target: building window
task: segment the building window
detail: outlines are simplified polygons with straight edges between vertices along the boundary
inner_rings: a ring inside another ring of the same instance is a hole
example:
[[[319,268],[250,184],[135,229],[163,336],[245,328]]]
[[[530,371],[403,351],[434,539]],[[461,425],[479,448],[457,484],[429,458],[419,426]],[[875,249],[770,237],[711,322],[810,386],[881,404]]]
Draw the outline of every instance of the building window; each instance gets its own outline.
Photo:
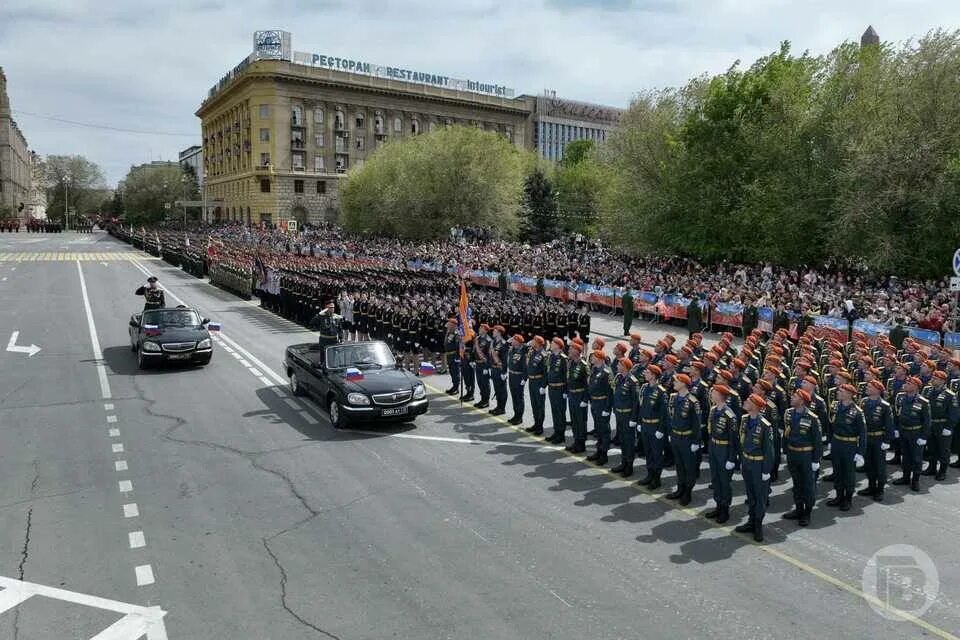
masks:
[[[261,128],[259,131],[259,138],[260,142],[268,142],[270,139],[270,128]]]
[[[261,104],[259,107],[259,119],[268,119],[270,114],[270,109],[269,105],[265,104]]]
[[[420,123],[416,118],[411,121],[411,135],[418,135],[420,132]]]
[[[383,118],[379,114],[375,116],[375,134],[380,135],[385,134]]]
[[[453,121],[449,118],[446,118],[444,122],[444,126],[447,128],[449,128],[453,125]]]
[[[346,140],[342,137],[338,136],[335,139],[335,151],[338,153],[344,153],[345,149],[344,140]]]
[[[335,116],[335,130],[344,130],[344,116],[342,111],[338,109]]]
[[[315,134],[315,143],[317,147],[323,147],[324,145],[324,136],[322,133],[319,133]]]
[[[323,125],[324,120],[324,111],[321,109],[314,109],[314,123]]]
[[[291,144],[293,148],[304,148],[304,136],[302,130],[296,130],[291,132]]]
[[[265,167],[270,166],[270,154],[265,152],[260,154],[260,166]]]
[[[401,133],[402,131],[402,119],[398,117],[394,119],[394,132],[397,133]]]
[[[260,191],[263,193],[271,193],[271,183],[269,179],[260,179]]]
[[[324,169],[324,158],[320,155],[316,155],[314,163],[314,170],[317,172],[322,172]]]
[[[304,191],[304,180],[294,180],[294,192],[302,194]]]
[[[336,167],[337,173],[345,173],[347,168],[347,158],[344,156],[338,156],[336,159]]]
[[[365,123],[364,114],[358,113],[355,118],[355,125],[357,129],[362,129]]]
[[[326,192],[326,182],[321,180],[322,181],[317,181],[316,186],[316,190],[317,194],[325,194]]]
[[[302,108],[298,105],[294,105],[292,108],[291,117],[291,124],[294,126],[303,126],[303,112]]]
[[[295,171],[303,171],[305,168],[305,154],[301,152],[296,152],[292,154],[292,166]]]
[[[356,136],[356,149],[360,151],[364,151],[364,143],[365,141],[364,136]]]

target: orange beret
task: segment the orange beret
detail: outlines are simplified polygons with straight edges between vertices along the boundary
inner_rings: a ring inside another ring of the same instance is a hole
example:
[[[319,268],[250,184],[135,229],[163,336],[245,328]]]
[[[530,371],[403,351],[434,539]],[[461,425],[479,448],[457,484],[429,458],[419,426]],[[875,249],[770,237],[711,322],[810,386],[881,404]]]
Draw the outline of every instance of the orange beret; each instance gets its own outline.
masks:
[[[936,362],[928,359],[923,362],[923,365],[927,366],[930,369],[935,369],[936,367]]]
[[[490,331],[491,327],[487,324],[486,323],[482,323],[479,328],[488,331]]]
[[[652,364],[646,367],[645,371],[649,371],[658,377],[662,374],[662,369],[658,365]]]
[[[746,368],[746,364],[743,360],[739,358],[735,358],[733,361],[733,366],[734,364],[737,368],[742,369]]]
[[[849,382],[853,380],[853,376],[846,370],[842,370],[836,373],[837,377],[843,378]]]
[[[595,350],[591,353],[592,357],[593,357],[603,362],[607,361],[606,360],[606,354],[601,350]]]
[[[943,380],[947,380],[948,376],[946,372],[941,370],[938,370],[933,372],[932,377],[937,378]]]
[[[618,360],[618,364],[623,367],[628,371],[632,369],[633,363],[629,358],[625,357]]]
[[[640,354],[644,356],[648,359],[651,359],[655,356],[652,352],[647,349],[640,349]]]
[[[580,337],[576,337],[571,340],[572,344],[576,345],[582,349],[585,345],[583,341]]]
[[[679,358],[672,354],[665,356],[666,361],[672,363],[670,364],[676,365],[680,362]]]
[[[577,351],[579,353],[583,353],[583,346],[582,342],[571,341],[567,349],[572,349]]]
[[[685,346],[681,348],[682,352],[688,355],[693,355],[693,351],[690,347],[686,346]]]
[[[906,378],[906,382],[916,386],[919,391],[923,386],[923,382],[919,377],[915,376],[911,376]]]
[[[769,362],[773,362],[778,364],[782,363],[782,358],[778,355],[774,354],[767,356],[767,361]]]
[[[727,370],[721,370],[718,375],[723,378],[729,382],[733,380],[734,376],[735,375],[731,372]]]
[[[564,340],[559,337],[555,337],[552,339],[552,343],[557,345],[558,346],[562,349],[566,346]]]
[[[663,339],[671,345],[675,343],[676,339],[673,335],[669,333],[665,335]]]
[[[501,334],[505,333],[505,328],[501,325],[498,324],[493,327],[494,332],[495,331],[499,331]]]
[[[724,332],[721,336],[729,341],[732,341],[733,337],[734,337],[732,333],[730,332]]]
[[[725,396],[729,396],[733,391],[727,386],[723,384],[716,384],[711,388],[715,391],[719,392]]]
[[[881,392],[885,392],[885,386],[881,381],[877,380],[873,380],[868,383],[868,385],[876,389]]]
[[[674,378],[675,381],[679,382],[688,387],[690,386],[692,382],[689,376],[681,373],[682,374],[677,374]]]
[[[780,375],[780,371],[777,367],[771,366],[769,366],[764,369],[764,373],[769,373],[773,375],[778,376]]]
[[[803,378],[803,382],[808,383],[814,386],[818,386],[818,382],[816,378],[812,376],[807,376]]]
[[[757,394],[751,394],[747,400],[752,403],[753,403],[756,408],[762,408],[766,406],[766,401],[761,395]]]
[[[626,353],[629,349],[629,347],[626,343],[622,342],[617,342],[614,347],[614,351],[616,352],[618,351],[622,353]]]
[[[715,364],[718,360],[718,356],[714,353],[712,351],[705,354],[704,357],[705,360],[709,360]]]
[[[853,394],[857,394],[857,388],[851,384],[847,383],[840,385],[839,389],[847,392]]]
[[[522,334],[515,334],[513,337],[513,341],[514,341],[519,344],[523,344],[524,342],[524,338]]]
[[[810,393],[802,389],[798,389],[793,394],[798,396],[802,399],[805,404],[809,404],[812,400],[812,397]]]
[[[830,359],[828,364],[831,366],[842,368],[843,364],[842,360],[834,358],[835,359]]]
[[[594,342],[602,347],[605,346],[605,342],[603,338],[599,337],[594,338]]]
[[[704,363],[703,363],[699,361],[695,361],[690,364],[691,368],[697,369],[697,370],[702,372],[703,371],[705,367]]]
[[[640,341],[642,339],[640,334],[637,332],[631,332],[629,335],[630,339],[636,340]]]
[[[960,358],[954,358],[950,360],[951,364],[956,367],[960,367]]]
[[[868,371],[873,375],[878,377],[882,374],[881,373],[880,369],[874,366],[870,366],[867,370]]]
[[[533,337],[533,341],[534,345],[541,345],[541,346],[545,344],[545,340],[542,336],[538,335],[537,335]]]
[[[765,391],[769,392],[773,389],[773,385],[768,380],[764,379],[759,379],[756,384],[760,386],[765,389]]]

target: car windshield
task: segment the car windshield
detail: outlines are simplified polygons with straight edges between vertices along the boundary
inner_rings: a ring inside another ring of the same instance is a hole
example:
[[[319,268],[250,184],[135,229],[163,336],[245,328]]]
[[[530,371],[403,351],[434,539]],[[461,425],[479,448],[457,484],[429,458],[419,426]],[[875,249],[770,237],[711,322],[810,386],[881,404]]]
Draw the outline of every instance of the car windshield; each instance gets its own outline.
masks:
[[[144,312],[141,321],[143,326],[152,325],[160,328],[177,327],[199,327],[201,324],[199,315],[195,311],[187,309],[164,309],[162,310],[153,310]]]
[[[326,360],[328,368],[341,369],[349,367],[366,368],[378,368],[395,366],[395,360],[387,346],[381,343],[367,343],[363,344],[350,344],[328,347],[326,351]]]

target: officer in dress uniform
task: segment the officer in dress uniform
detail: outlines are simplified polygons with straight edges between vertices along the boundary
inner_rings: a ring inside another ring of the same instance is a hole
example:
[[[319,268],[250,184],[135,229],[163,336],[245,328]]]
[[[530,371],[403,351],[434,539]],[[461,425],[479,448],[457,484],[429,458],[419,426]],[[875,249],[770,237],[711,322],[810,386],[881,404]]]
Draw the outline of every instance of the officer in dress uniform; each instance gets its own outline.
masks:
[[[954,431],[960,426],[960,407],[957,395],[947,387],[947,372],[939,370],[932,372],[930,383],[923,389],[923,395],[929,402],[931,418],[931,431],[930,438],[931,458],[928,469],[922,475],[934,475],[937,481],[945,480],[948,466],[950,461],[952,440]]]
[[[561,444],[565,442],[566,423],[567,387],[567,369],[568,365],[567,356],[563,351],[565,344],[563,338],[558,336],[551,339],[551,351],[547,365],[547,379],[548,397],[550,402],[553,433],[546,441],[556,444]]]
[[[480,399],[474,406],[479,409],[489,408],[491,374],[490,357],[490,348],[492,340],[489,334],[490,328],[486,323],[480,325],[479,333],[474,342],[474,360],[476,364],[476,385],[479,389]]]
[[[596,451],[586,459],[599,465],[605,465],[608,460],[607,455],[610,445],[610,418],[613,390],[610,371],[606,368],[607,361],[605,352],[599,350],[593,350],[590,360],[591,368],[588,386],[590,401],[590,408],[597,439]]]
[[[493,415],[504,415],[508,392],[506,380],[508,375],[509,345],[505,339],[505,328],[501,325],[495,325],[494,330],[494,336],[490,348],[490,373],[497,405],[489,413]]]
[[[468,340],[465,335],[463,342],[463,352],[461,356],[461,377],[463,381],[464,392],[460,397],[461,401],[473,402],[475,396],[476,366],[474,346],[475,339],[471,336]]]
[[[158,285],[158,280],[154,275],[147,278],[147,284],[136,289],[135,295],[143,296],[145,301],[143,311],[147,310],[165,308],[165,299],[164,290]]]
[[[590,316],[586,306],[581,306],[580,310],[577,316],[577,332],[578,336],[585,344],[589,342],[589,338],[591,323],[591,316]]]
[[[310,323],[311,330],[319,331],[318,342],[321,347],[321,358],[325,353],[326,347],[341,343],[342,330],[342,317],[335,313],[335,304],[333,300],[328,300],[325,304],[323,310],[314,316]]]
[[[869,496],[878,502],[883,500],[886,481],[886,453],[894,436],[893,414],[891,405],[882,397],[886,387],[880,380],[870,380],[866,387],[866,396],[861,402],[861,409],[865,418],[867,442],[865,450],[865,469],[868,480],[868,487],[857,492],[861,496]]]
[[[680,505],[687,506],[691,500],[691,494],[697,478],[697,464],[699,460],[700,436],[701,431],[700,403],[689,391],[692,382],[688,374],[676,374],[673,379],[675,393],[671,394],[668,401],[669,417],[668,432],[676,466],[677,488],[665,497],[669,499],[678,499]]]
[[[522,423],[525,405],[524,398],[524,387],[527,381],[527,372],[526,368],[527,358],[527,347],[521,334],[517,334],[513,337],[508,359],[508,378],[510,394],[514,414],[508,422],[515,426]]]
[[[589,368],[582,358],[582,344],[577,341],[571,341],[568,351],[566,388],[568,405],[570,413],[573,435],[573,444],[565,448],[569,453],[582,453],[586,451],[587,426],[587,410],[589,398],[588,390],[589,378]]]
[[[659,384],[658,380],[662,372],[658,365],[650,364],[645,367],[642,374],[644,382],[640,387],[638,394],[637,422],[646,455],[646,476],[637,483],[653,491],[661,486],[661,476],[664,465],[664,449],[666,442],[667,424],[669,420],[667,403],[668,394]]]
[[[451,379],[451,387],[445,392],[450,395],[455,395],[460,393],[460,384],[461,362],[459,355],[459,335],[457,331],[457,320],[451,317],[447,322],[443,343],[443,352],[445,363]],[[382,333],[378,328],[377,333]]]
[[[526,429],[527,432],[536,435],[542,435],[545,416],[545,403],[547,391],[546,380],[546,355],[544,351],[545,341],[541,335],[535,335],[531,344],[531,349],[527,352],[526,371],[529,397],[534,420],[534,424]]]
[[[903,390],[896,396],[894,404],[894,414],[895,436],[900,439],[901,445],[903,473],[899,479],[893,481],[893,485],[909,485],[912,491],[918,492],[924,447],[930,434],[931,426],[931,416],[929,402],[919,392],[922,384],[919,378],[912,376],[905,379]]]
[[[747,496],[748,521],[736,527],[735,531],[742,533],[753,532],[754,541],[763,542],[762,525],[766,510],[766,505],[769,493],[769,482],[773,464],[773,426],[761,413],[766,406],[765,399],[753,393],[744,404],[748,412],[740,418],[738,453]]]
[[[629,358],[623,356],[617,360],[617,374],[614,381],[613,400],[612,408],[616,422],[617,436],[620,440],[621,454],[620,463],[610,470],[614,473],[618,473],[625,477],[630,477],[633,473],[635,455],[637,396],[637,388],[636,379],[630,374],[633,365]]]
[[[716,384],[711,391],[712,408],[708,412],[707,428],[709,436],[709,462],[711,473],[711,484],[716,507],[703,514],[710,519],[714,519],[721,525],[729,520],[729,510],[732,500],[732,488],[731,481],[737,458],[737,416],[726,402],[726,398],[734,392],[726,385]]]

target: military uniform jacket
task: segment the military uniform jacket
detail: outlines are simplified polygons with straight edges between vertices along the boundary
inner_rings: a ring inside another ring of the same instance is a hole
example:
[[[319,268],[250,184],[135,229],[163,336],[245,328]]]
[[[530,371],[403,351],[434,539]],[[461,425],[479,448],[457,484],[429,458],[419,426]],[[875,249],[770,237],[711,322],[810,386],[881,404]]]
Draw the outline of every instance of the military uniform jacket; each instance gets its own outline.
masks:
[[[458,355],[460,338],[458,334],[454,331],[448,331],[445,335],[443,345],[445,355]]]
[[[478,335],[475,339],[475,357],[478,367],[485,368],[490,367],[490,347],[492,340],[489,335]]]
[[[526,378],[538,381],[539,384],[545,384],[544,378],[546,374],[546,355],[543,350],[536,350],[532,349],[527,352],[526,367]]]
[[[506,340],[501,338],[495,338],[492,344],[491,351],[491,361],[494,366],[498,367],[501,373],[506,373],[509,365],[510,351],[510,346]],[[493,356],[495,352],[496,357]]]
[[[655,425],[658,430],[666,431],[669,418],[667,403],[668,394],[661,386],[644,382],[639,389],[638,398],[638,410],[637,415],[640,423],[648,425]]]
[[[929,401],[920,394],[908,396],[904,391],[896,396],[894,404],[894,424],[902,437],[917,437],[925,439],[929,437],[931,426],[931,417]]]
[[[839,400],[831,405],[830,415],[833,432],[833,439],[857,445],[858,453],[863,454],[866,443],[866,432],[864,416],[859,406],[855,402],[844,406]]]
[[[701,378],[692,383],[690,390],[690,394],[696,398],[699,403],[700,410],[701,426],[706,426],[710,407],[710,392],[709,387]]]
[[[555,354],[551,352],[547,359],[547,383],[553,388],[562,388],[566,393],[567,361],[567,356],[562,353]]]
[[[867,397],[862,400],[860,406],[864,416],[868,440],[880,440],[890,444],[894,438],[893,410],[891,404],[882,398],[874,399]]]
[[[728,404],[713,406],[709,412],[707,424],[711,447],[726,447],[727,454],[726,459],[735,463],[737,459],[738,435],[738,420],[736,414]]]
[[[586,393],[589,381],[589,374],[588,367],[585,361],[568,359],[567,362],[567,372],[566,387],[568,393]]]
[[[938,388],[929,385],[923,389],[923,396],[928,400],[930,408],[932,436],[942,436],[942,430],[946,429],[952,432],[960,422],[960,407],[956,394],[945,385]]]
[[[604,367],[592,369],[589,379],[589,389],[591,405],[595,408],[607,412],[611,411],[613,390],[610,372]]]
[[[628,371],[626,374],[616,374],[613,401],[613,407],[615,412],[619,414],[624,414],[628,416],[630,421],[635,421],[637,416],[637,387],[635,379]]]
[[[522,380],[526,380],[527,375],[526,362],[526,353],[527,347],[524,345],[514,346],[510,347],[508,362],[508,370],[511,375],[519,376]]]
[[[774,452],[772,430],[772,426],[766,418],[759,414],[755,420],[748,413],[741,417],[738,433],[739,449],[738,454],[741,459],[761,464],[761,472],[770,474],[774,464]]]
[[[809,452],[812,456],[812,462],[819,463],[822,455],[822,428],[819,420],[816,415],[807,409],[801,411],[791,407],[784,412],[783,419],[784,429],[782,441],[783,452],[789,454],[790,452],[799,453]]]
[[[669,417],[668,432],[672,437],[687,437],[692,439],[699,440],[701,421],[700,414],[701,410],[699,401],[690,393],[682,396],[676,392],[669,395],[668,406],[668,413]]]
[[[888,399],[891,403],[895,402],[896,396],[902,392],[902,388],[905,382],[905,379],[898,379],[893,377],[888,380],[886,393]]]

